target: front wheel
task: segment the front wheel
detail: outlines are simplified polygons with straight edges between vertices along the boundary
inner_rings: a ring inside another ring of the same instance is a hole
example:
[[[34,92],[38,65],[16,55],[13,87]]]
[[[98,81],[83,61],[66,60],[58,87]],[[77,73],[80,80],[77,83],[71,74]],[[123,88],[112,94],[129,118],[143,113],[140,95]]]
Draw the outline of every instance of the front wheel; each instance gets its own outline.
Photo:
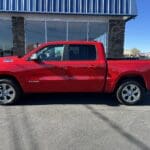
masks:
[[[119,102],[120,102],[127,105],[134,105],[140,102],[141,102],[142,99],[145,93],[144,92],[145,90],[144,89],[138,82],[134,81],[127,80],[127,81],[122,82],[118,87],[116,91],[116,96]]]
[[[0,82],[0,105],[4,105],[13,104],[17,101],[20,96],[20,90],[17,84],[11,80],[5,79],[1,79]]]

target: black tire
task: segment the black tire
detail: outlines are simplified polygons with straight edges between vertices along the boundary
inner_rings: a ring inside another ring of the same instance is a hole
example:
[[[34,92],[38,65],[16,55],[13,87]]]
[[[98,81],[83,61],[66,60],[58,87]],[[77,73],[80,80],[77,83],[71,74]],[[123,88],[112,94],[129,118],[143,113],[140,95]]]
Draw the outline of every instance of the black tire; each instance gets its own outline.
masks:
[[[12,80],[8,79],[0,79],[0,105],[6,105],[15,104],[17,102],[21,95],[21,90],[17,83]],[[6,94],[12,95],[14,96],[9,96]],[[4,91],[8,91],[7,93],[5,92],[4,94]],[[9,91],[7,90],[9,87]],[[6,88],[3,87],[6,86]],[[12,98],[9,98],[10,97]],[[6,100],[7,99],[9,100]]]
[[[119,102],[126,105],[134,105],[140,103],[142,101],[145,94],[145,90],[143,86],[139,83],[137,81],[131,80],[128,80],[124,81],[120,84],[116,90],[116,97]]]

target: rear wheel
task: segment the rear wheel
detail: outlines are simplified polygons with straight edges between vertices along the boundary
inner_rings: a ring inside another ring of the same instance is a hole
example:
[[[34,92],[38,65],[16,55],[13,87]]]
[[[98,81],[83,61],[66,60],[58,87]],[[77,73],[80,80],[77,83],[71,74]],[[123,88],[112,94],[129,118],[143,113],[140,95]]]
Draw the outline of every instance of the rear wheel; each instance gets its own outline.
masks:
[[[142,101],[142,99],[145,93],[144,91],[145,91],[141,84],[140,84],[136,81],[128,80],[123,82],[118,86],[118,87],[116,91],[116,96],[119,102],[120,102],[127,105],[134,105]]]
[[[21,91],[18,85],[18,84],[11,80],[7,79],[1,79],[0,82],[0,105],[5,105],[12,104],[17,103],[15,102],[19,99],[21,92]]]

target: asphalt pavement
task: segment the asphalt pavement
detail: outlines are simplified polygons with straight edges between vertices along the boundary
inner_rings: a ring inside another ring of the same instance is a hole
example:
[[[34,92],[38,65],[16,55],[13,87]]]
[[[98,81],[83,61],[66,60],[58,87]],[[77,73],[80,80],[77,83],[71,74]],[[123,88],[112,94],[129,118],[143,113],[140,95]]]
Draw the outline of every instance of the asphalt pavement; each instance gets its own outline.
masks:
[[[10,106],[0,106],[0,150],[150,150],[150,94],[147,95],[142,104],[135,106],[127,106],[121,105],[110,95],[86,94],[40,94],[36,95],[27,95],[20,101],[18,105]]]

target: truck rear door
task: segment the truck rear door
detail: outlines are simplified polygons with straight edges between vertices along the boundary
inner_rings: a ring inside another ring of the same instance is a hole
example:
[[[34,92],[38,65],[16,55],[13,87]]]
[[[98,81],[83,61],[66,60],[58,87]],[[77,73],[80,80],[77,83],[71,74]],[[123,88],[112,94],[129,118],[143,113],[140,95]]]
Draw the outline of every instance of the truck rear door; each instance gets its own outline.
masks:
[[[67,82],[68,87],[68,91],[73,92],[101,92],[103,89],[105,82],[106,69],[106,65],[104,59],[101,60],[100,57],[102,57],[100,53],[101,49],[98,48],[101,48],[93,44],[70,44],[66,46],[64,54],[64,60],[63,64],[66,71],[65,70],[65,74]]]

